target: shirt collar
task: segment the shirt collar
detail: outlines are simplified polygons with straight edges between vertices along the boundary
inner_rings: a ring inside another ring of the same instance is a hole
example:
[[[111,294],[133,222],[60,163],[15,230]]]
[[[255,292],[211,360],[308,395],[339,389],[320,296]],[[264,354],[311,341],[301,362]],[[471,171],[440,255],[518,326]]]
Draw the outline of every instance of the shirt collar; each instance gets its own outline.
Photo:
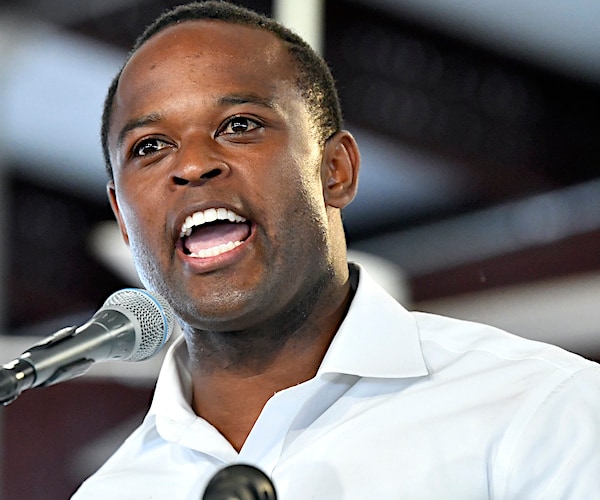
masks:
[[[329,348],[317,373],[342,373],[356,375],[363,377],[398,378],[425,376],[428,372],[423,358],[417,326],[414,317],[381,287],[373,279],[360,265],[356,265],[359,270],[359,284],[347,314]]]
[[[158,378],[154,395],[150,409],[149,414],[159,414],[167,412],[170,415],[176,413],[180,419],[188,420],[193,413],[191,406],[192,394],[192,384],[191,373],[188,367],[188,361],[189,357],[185,340],[183,334],[173,342],[165,356]]]

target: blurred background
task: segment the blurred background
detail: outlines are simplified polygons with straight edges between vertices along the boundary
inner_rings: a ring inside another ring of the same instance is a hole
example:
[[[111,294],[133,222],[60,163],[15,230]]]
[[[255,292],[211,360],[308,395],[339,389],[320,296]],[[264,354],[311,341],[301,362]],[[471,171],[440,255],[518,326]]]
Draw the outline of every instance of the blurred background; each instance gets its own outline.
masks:
[[[600,3],[587,0],[487,0],[251,0],[235,2],[276,17],[300,32],[324,55],[337,79],[347,127],[357,137],[363,156],[359,195],[344,215],[352,257],[366,265],[407,307],[486,322],[530,338],[551,342],[593,360],[600,360],[600,59]],[[139,283],[117,234],[105,194],[106,181],[98,135],[103,99],[108,86],[136,35],[164,9],[185,2],[161,0],[0,0],[0,346],[1,364],[17,356],[39,337],[87,320],[113,290]],[[14,404],[0,410],[0,499],[66,499],[84,477],[94,471],[143,417],[161,359],[138,364],[101,364],[84,378],[22,395]]]

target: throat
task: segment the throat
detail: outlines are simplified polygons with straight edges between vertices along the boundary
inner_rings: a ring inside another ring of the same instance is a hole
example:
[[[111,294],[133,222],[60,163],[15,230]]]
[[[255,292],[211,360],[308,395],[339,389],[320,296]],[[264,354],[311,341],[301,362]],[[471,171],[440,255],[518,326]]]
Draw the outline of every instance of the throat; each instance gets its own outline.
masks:
[[[343,298],[326,293],[331,278],[325,273],[319,280],[301,294],[301,298],[292,302],[276,314],[258,322],[250,328],[242,331],[215,331],[188,329],[184,328],[190,356],[192,363],[198,370],[198,375],[211,375],[218,373],[246,377],[253,377],[274,369],[280,364],[293,379],[292,383],[298,383],[300,379],[306,380],[315,373],[336,331],[345,309]],[[294,359],[291,367],[289,359]]]

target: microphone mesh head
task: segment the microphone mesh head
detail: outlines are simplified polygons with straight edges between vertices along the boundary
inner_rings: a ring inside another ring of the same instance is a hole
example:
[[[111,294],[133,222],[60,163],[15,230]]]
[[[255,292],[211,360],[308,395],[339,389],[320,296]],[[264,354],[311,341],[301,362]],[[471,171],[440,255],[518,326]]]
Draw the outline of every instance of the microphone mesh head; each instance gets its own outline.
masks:
[[[150,358],[159,352],[168,340],[174,328],[175,322],[175,316],[173,310],[163,297],[157,294],[152,294],[145,289],[127,288],[114,293],[106,299],[103,308],[109,308],[116,305],[120,311],[124,313],[140,327],[136,329],[136,335],[140,338],[138,347],[123,361],[140,361]]]

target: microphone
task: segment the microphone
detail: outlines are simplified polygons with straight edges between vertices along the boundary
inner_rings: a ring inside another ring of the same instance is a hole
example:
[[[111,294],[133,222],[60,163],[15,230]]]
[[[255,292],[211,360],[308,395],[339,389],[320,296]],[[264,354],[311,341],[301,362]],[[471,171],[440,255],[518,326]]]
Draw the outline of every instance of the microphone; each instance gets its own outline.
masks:
[[[79,376],[86,372],[94,362],[113,360],[140,361],[147,359],[158,353],[168,340],[173,330],[175,322],[173,311],[164,298],[142,289],[126,288],[112,294],[88,322],[79,327],[67,327],[42,340],[16,359],[0,367],[0,403],[7,405],[13,401],[25,390],[36,387],[44,387]]]
[[[203,495],[202,500],[277,500],[276,492],[273,484],[269,477],[257,468],[253,466],[244,464],[236,464],[224,468],[217,472],[209,482]]]

